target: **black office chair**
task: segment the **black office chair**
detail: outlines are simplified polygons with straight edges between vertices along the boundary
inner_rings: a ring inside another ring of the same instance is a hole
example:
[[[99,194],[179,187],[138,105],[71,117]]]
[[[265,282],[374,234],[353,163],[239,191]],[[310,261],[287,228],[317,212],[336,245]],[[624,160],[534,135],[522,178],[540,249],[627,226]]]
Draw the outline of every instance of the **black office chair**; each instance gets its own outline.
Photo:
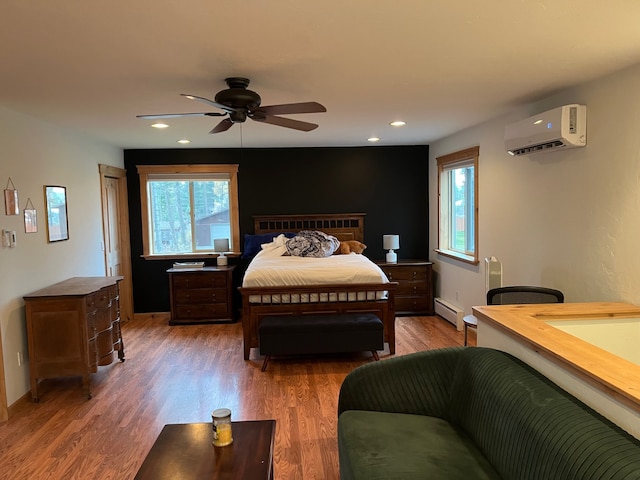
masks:
[[[528,286],[509,286],[507,287],[500,287],[492,289],[487,292],[487,305],[531,304],[558,303],[564,303],[564,296],[562,292],[558,290],[544,287]],[[468,328],[477,328],[477,318],[471,314],[463,318],[464,324],[464,345],[467,346],[468,336]]]
[[[509,286],[507,287],[500,287],[492,289],[487,292],[487,305],[531,304],[560,303],[564,303],[564,296],[562,292],[558,290],[544,287],[530,286]]]

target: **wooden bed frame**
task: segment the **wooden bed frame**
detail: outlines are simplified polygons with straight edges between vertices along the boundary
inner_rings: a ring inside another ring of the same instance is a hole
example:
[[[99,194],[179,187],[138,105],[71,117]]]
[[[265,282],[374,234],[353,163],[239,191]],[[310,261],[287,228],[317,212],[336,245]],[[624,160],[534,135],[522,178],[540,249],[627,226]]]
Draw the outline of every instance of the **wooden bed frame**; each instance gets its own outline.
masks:
[[[239,288],[242,296],[242,312],[244,359],[249,360],[251,348],[259,348],[258,328],[261,319],[266,316],[275,315],[296,315],[366,313],[374,313],[383,321],[384,341],[388,344],[390,353],[395,354],[395,312],[394,303],[396,282],[376,284],[335,284],[331,285]],[[356,240],[364,243],[364,213],[351,214],[276,215],[254,216],[254,234],[285,232],[297,232],[303,230],[320,230],[343,241]],[[322,300],[301,302],[292,301],[286,304],[282,299],[298,299],[300,295]],[[376,300],[380,292],[388,292],[386,299]],[[351,297],[359,293],[357,300],[344,298]]]

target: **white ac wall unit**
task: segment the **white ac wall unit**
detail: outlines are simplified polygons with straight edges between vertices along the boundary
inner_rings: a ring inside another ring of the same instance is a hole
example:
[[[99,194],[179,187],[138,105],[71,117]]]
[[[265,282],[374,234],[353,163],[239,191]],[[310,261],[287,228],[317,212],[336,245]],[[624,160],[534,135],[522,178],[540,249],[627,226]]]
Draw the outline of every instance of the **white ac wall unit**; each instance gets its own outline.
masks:
[[[582,147],[586,146],[586,105],[571,104],[555,108],[509,125],[505,126],[505,146],[508,153],[515,156],[569,148]]]

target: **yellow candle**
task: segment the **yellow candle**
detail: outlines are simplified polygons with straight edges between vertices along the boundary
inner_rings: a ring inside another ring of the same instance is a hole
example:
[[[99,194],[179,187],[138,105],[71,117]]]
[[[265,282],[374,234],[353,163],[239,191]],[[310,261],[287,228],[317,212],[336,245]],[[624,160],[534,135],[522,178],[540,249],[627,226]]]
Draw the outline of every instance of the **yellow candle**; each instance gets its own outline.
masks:
[[[213,442],[214,446],[225,446],[231,444],[233,441],[231,423],[224,423],[216,426],[216,433]]]

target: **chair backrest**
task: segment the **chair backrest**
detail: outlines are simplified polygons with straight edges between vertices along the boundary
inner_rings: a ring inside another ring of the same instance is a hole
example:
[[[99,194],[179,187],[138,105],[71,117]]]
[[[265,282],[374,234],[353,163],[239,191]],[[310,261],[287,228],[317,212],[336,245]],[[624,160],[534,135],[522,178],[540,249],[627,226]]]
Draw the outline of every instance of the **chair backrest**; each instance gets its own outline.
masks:
[[[558,290],[544,287],[530,286],[509,286],[507,287],[500,287],[492,289],[487,292],[487,305],[531,304],[546,303],[564,303],[564,296],[562,292]]]

